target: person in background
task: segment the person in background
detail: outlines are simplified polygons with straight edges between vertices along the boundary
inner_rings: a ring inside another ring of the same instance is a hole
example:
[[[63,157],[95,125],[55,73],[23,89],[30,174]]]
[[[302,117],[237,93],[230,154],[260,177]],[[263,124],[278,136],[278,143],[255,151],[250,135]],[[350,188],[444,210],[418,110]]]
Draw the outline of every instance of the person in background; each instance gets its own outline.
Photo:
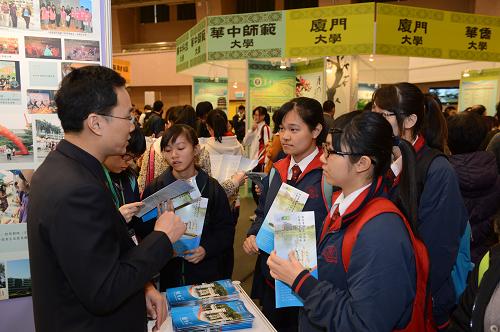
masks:
[[[458,112],[455,106],[448,106],[444,109],[443,114],[445,118],[447,118],[452,116],[457,115]]]
[[[468,111],[471,112],[477,113],[478,115],[485,116],[487,111],[485,106],[480,104],[476,104],[478,105],[474,105],[469,108]]]
[[[34,173],[31,183],[27,225],[35,327],[38,332],[55,331],[117,331],[121,330],[146,331],[148,314],[157,321],[154,329],[159,329],[166,318],[166,300],[149,281],[172,256],[172,243],[176,242],[187,229],[183,222],[171,212],[164,213],[159,217],[151,234],[136,246],[127,231],[125,221],[115,205],[112,196],[107,186],[102,163],[108,156],[125,154],[129,136],[133,129],[130,98],[125,87],[125,81],[117,72],[102,66],[85,66],[74,70],[64,77],[56,94],[57,113],[65,136]]]
[[[151,114],[147,120],[144,125],[144,132],[145,136],[152,136],[155,138],[159,138],[165,129],[165,122],[162,117],[164,104],[160,99],[154,102]]]
[[[193,128],[189,126],[175,124],[166,131],[161,140],[161,147],[170,167],[145,188],[142,198],[146,198],[177,180],[182,180],[199,189],[202,197],[209,198],[199,247],[192,250],[177,254],[183,256],[172,259],[160,272],[160,290],[163,291],[168,288],[214,281],[228,278],[227,264],[232,266],[231,258],[228,254],[232,247],[234,239],[235,228],[226,194],[220,184],[201,169],[195,166],[196,156],[201,152],[197,136]],[[152,231],[155,222],[147,222]]]
[[[266,147],[271,138],[271,131],[269,125],[266,120],[269,116],[265,107],[259,106],[252,111],[254,122],[251,129],[249,129],[242,142],[243,146],[249,146],[249,158],[251,159],[258,160],[258,165],[252,170],[255,172],[263,172],[266,160]],[[259,198],[255,188],[255,184],[252,183],[252,194],[255,202],[258,204]]]
[[[203,102],[199,102],[196,106],[196,124],[195,128],[198,138],[206,138],[210,137],[210,133],[208,131],[206,124],[206,119],[208,114],[213,108],[213,106],[211,102],[207,101],[201,101]]]
[[[22,172],[18,174],[21,181],[19,183],[19,190],[23,192],[22,198],[20,202],[20,205],[18,213],[19,219],[19,223],[26,223],[27,221],[27,216],[29,199],[30,185],[29,181]],[[30,172],[30,177],[32,174],[32,172]]]
[[[335,102],[331,100],[328,100],[323,103],[323,109],[325,121],[325,124],[327,128],[328,129],[332,128],[335,112]]]
[[[342,128],[334,127],[327,137],[321,158],[323,173],[327,182],[341,188],[333,197],[334,202],[328,216],[322,226],[317,246],[318,266],[318,279],[314,278],[298,261],[294,252],[290,252],[288,259],[279,258],[274,251],[268,261],[272,276],[286,283],[305,303],[299,314],[299,329],[304,332],[325,331],[426,331],[426,294],[429,262],[425,246],[418,238],[417,225],[417,195],[415,169],[411,166],[415,160],[415,154],[411,144],[403,140],[394,140],[391,126],[379,113],[363,112],[354,117]],[[395,144],[401,149],[404,169],[401,181],[405,184],[401,189],[403,198],[398,208],[385,197],[383,181],[392,161],[392,149]]]
[[[493,230],[493,219],[500,207],[500,175],[498,174],[495,156],[490,152],[478,150],[480,145],[487,133],[487,129],[482,116],[472,112],[458,114],[448,119],[448,144],[452,154],[449,159],[458,177],[461,193],[469,214],[469,220],[472,230],[471,253],[472,262],[477,264],[481,258],[497,240]]]
[[[500,323],[500,245],[497,240],[497,244],[486,253],[475,267],[468,280],[468,286],[461,297],[460,302],[451,317],[451,324],[446,332],[494,332],[499,331]],[[500,237],[500,214],[498,214],[494,220],[494,228],[497,237]]]
[[[274,112],[272,116],[273,124],[273,133],[271,142],[268,143],[266,154],[268,160],[263,171],[268,175],[274,163],[286,157],[286,155],[283,150],[279,136],[280,127],[282,123],[283,117],[285,113],[281,108]]]
[[[14,2],[10,2],[9,7],[10,13],[10,17],[11,23],[13,28],[17,28],[18,20],[17,6],[16,5]]]
[[[247,237],[242,245],[244,250],[248,255],[258,254],[254,276],[251,296],[260,300],[264,313],[274,327],[280,331],[296,331],[298,325],[297,316],[298,308],[276,308],[274,287],[275,281],[270,274],[266,261],[269,255],[257,247],[256,237],[282,184],[286,183],[310,195],[304,206],[303,211],[314,211],[317,240],[321,231],[321,226],[327,214],[328,206],[327,202],[331,195],[324,192],[323,181],[323,173],[320,160],[321,152],[318,148],[324,142],[326,134],[322,106],[316,99],[301,97],[290,100],[282,106],[283,118],[281,123],[279,136],[283,149],[287,157],[273,164],[272,179],[268,176],[263,179],[263,187],[255,213],[257,216],[247,232]]]
[[[239,105],[237,111],[237,113],[233,116],[232,123],[236,136],[239,142],[243,142],[242,141],[245,135],[246,129],[246,121],[245,106],[243,105]]]
[[[490,116],[486,116],[482,118],[485,122],[487,126],[488,130],[488,132],[485,137],[479,148],[479,150],[484,151],[487,147],[492,139],[496,134],[500,132],[500,121],[498,121],[496,117]]]
[[[139,124],[141,127],[142,128],[144,127],[144,123],[148,120],[150,116],[152,111],[152,107],[150,105],[146,105],[145,104],[144,109],[140,117],[139,118]]]
[[[455,271],[456,261],[460,261],[460,266],[470,268],[470,252],[466,246],[470,241],[469,235],[468,213],[461,196],[458,180],[452,167],[446,158],[439,150],[440,144],[432,146],[428,142],[442,142],[443,132],[433,132],[427,131],[425,135],[435,135],[436,137],[425,137],[421,130],[426,125],[423,121],[433,121],[432,113],[425,116],[425,96],[418,87],[410,83],[398,83],[385,86],[376,90],[373,96],[373,111],[381,114],[392,126],[394,136],[406,140],[412,144],[417,154],[416,168],[419,194],[418,221],[418,233],[428,249],[430,261],[430,286],[433,316],[438,329],[445,329],[449,322],[449,316],[455,305],[459,294],[463,289],[456,289],[456,284],[451,272]],[[398,193],[398,187],[401,183],[400,176],[403,167],[399,148],[393,147],[393,162],[387,176],[389,197],[396,202],[402,197]],[[435,116],[442,116],[433,109],[429,109]]]
[[[132,232],[132,227],[136,225],[140,228],[141,220],[134,216],[140,209],[144,205],[141,201],[137,181],[137,175],[131,166],[136,158],[144,153],[146,149],[146,143],[145,138],[140,128],[136,125],[134,130],[130,134],[129,143],[126,148],[126,153],[122,155],[109,156],[103,162],[106,178],[106,183],[112,194],[114,202],[127,223],[129,227],[129,233],[131,237],[136,235]]]

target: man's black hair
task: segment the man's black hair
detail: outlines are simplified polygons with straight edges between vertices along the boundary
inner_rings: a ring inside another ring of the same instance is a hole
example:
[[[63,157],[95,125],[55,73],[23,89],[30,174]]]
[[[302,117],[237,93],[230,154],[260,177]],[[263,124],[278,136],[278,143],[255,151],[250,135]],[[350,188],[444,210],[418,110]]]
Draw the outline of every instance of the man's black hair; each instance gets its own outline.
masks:
[[[323,112],[328,113],[329,113],[335,110],[335,103],[331,100],[327,100],[323,103],[322,108],[323,106]]]
[[[163,108],[164,105],[162,101],[160,100],[158,100],[154,102],[153,107],[153,111],[157,113],[161,112]]]
[[[199,102],[196,106],[196,115],[199,119],[200,118],[204,119],[213,108],[213,106],[211,102],[207,101],[201,101],[203,102]]]
[[[60,87],[55,96],[55,101],[57,108],[57,113],[65,132],[81,132],[83,128],[83,121],[92,113],[109,115],[112,108],[116,106],[117,102],[117,95],[114,88],[125,87],[125,79],[116,72],[106,67],[100,66],[87,66],[75,69],[62,80]]]
[[[126,152],[135,156],[138,156],[143,154],[146,150],[146,142],[145,137],[141,129],[138,125],[135,125],[135,129],[130,133],[130,139],[128,140],[128,144],[126,148]]]

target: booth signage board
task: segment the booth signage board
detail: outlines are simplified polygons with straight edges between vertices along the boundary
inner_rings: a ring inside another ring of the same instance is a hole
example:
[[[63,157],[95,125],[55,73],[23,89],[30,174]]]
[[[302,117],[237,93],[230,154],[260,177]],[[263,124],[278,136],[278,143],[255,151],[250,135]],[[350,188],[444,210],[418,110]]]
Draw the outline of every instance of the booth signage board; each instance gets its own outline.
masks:
[[[228,82],[227,78],[218,78],[217,81],[208,77],[193,77],[193,105],[197,105],[198,103],[203,101],[207,101],[211,102],[214,109],[216,108],[227,109],[228,91]]]
[[[268,62],[254,61],[249,61],[249,92],[250,110],[254,109],[258,106],[262,106],[266,107],[271,115],[277,109],[286,102],[295,97],[296,79],[296,74],[294,68],[288,68],[284,70],[272,65]],[[251,114],[248,114],[247,118],[251,119],[249,125],[251,126],[253,119]]]
[[[310,57],[334,55],[369,54],[373,53],[375,2],[366,4],[342,5],[325,7],[290,10],[286,11],[286,42],[285,57]]]
[[[199,64],[206,62],[207,43],[206,38],[206,19],[203,19],[192,28],[182,35],[176,40],[176,71],[179,72]]]
[[[386,4],[377,4],[376,27],[376,54],[425,57],[485,61],[500,61],[500,18],[496,17],[468,14],[446,11]]]
[[[125,80],[128,85],[131,81],[131,74],[130,61],[123,60],[115,58],[113,58],[113,70],[117,71]]]
[[[324,91],[325,83],[324,59],[315,59],[306,64],[307,63],[301,63],[295,66],[296,76],[295,97],[307,97],[315,99],[321,102],[323,102],[326,96]]]
[[[207,42],[208,40],[208,60],[223,60],[284,57],[285,44],[285,16],[284,11],[274,11],[272,12],[264,12],[245,14],[216,16],[208,17]]]
[[[466,108],[478,104],[480,104],[485,106],[487,110],[487,114],[493,116],[496,111],[496,103],[498,102],[500,95],[500,69],[495,68],[478,71],[469,71],[469,77],[462,77],[460,84],[460,88],[458,106],[459,110],[462,111]]]

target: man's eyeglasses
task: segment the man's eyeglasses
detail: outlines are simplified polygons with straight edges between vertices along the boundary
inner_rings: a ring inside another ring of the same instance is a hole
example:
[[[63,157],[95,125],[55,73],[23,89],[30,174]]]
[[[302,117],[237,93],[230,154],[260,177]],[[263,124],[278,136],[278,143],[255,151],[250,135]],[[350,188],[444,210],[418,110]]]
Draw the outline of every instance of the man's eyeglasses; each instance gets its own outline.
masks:
[[[107,117],[115,118],[124,120],[128,120],[129,122],[133,124],[135,123],[135,119],[134,117],[130,115],[126,117],[120,117],[112,115],[97,113],[96,114]]]
[[[123,155],[122,156],[122,160],[126,162],[130,161],[136,158],[138,156],[136,156],[132,154],[127,153]]]

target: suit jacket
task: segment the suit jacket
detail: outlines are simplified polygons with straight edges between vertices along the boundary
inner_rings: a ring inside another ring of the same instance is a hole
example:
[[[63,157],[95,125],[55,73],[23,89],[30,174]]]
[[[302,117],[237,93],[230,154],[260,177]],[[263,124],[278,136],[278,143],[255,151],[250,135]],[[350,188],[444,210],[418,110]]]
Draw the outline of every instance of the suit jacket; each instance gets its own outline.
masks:
[[[144,331],[147,322],[144,292],[144,284],[172,258],[172,246],[167,236],[161,232],[154,231],[136,247],[131,239],[124,220],[113,202],[111,192],[107,189],[102,165],[91,155],[63,139],[35,173],[32,179],[28,215],[28,237],[36,331]]]

